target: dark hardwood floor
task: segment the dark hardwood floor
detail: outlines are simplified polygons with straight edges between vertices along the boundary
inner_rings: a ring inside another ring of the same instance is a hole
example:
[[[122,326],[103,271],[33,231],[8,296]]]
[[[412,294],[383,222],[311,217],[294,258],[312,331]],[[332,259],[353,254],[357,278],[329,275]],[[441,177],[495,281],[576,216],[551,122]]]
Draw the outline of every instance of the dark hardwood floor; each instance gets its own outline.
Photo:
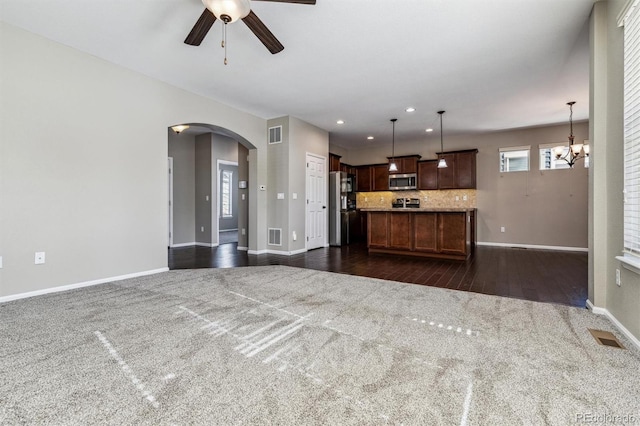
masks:
[[[365,244],[359,243],[341,247],[322,248],[291,256],[267,254],[250,255],[243,251],[236,251],[237,243],[230,243],[215,248],[197,247],[169,248],[169,269],[224,268],[245,266],[284,265],[439,287],[544,302],[549,302],[585,308],[587,296],[587,253],[492,247],[477,247],[473,256],[466,261],[441,260],[382,254],[368,254]]]

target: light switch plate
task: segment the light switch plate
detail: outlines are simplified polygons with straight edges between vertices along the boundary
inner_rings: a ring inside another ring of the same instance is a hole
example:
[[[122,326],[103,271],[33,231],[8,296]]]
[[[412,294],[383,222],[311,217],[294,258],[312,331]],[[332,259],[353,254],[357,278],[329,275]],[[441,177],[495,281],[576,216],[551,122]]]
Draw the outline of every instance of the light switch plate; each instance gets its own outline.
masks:
[[[285,198],[285,194],[283,193],[277,193],[277,199],[283,199]]]
[[[3,265],[2,255],[1,257],[0,255],[0,269],[2,269]]]

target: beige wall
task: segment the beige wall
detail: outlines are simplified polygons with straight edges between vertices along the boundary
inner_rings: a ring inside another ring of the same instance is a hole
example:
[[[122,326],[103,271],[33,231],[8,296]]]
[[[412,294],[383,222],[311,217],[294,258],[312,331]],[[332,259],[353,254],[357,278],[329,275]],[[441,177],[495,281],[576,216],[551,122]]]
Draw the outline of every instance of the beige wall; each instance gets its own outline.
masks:
[[[267,188],[268,204],[268,227],[282,229],[282,246],[267,246],[268,250],[288,253],[302,251],[306,248],[306,154],[311,153],[326,159],[327,166],[326,179],[328,192],[328,167],[329,137],[327,132],[294,117],[287,116],[269,120],[267,127],[282,126],[282,143],[272,144],[268,146],[269,183]],[[277,199],[277,193],[284,193],[284,199]],[[297,233],[297,240],[293,242],[293,232]],[[297,193],[297,199],[293,200],[293,193]],[[328,216],[327,218],[327,234],[328,232]]]
[[[173,157],[173,244],[191,244],[195,242],[195,150],[195,136],[186,134],[176,134],[172,130],[168,130],[169,144],[169,157]]]
[[[567,141],[568,129],[567,124],[486,133],[477,135],[453,135],[446,138],[444,147],[446,151],[478,148],[476,205],[478,210],[478,239],[480,243],[551,247],[573,249],[586,249],[588,245],[588,169],[581,160],[574,169],[539,171],[538,145]],[[531,146],[530,171],[522,172],[501,173],[499,169],[499,147]],[[373,147],[368,149],[347,151],[343,156],[342,161],[353,165],[385,163],[389,154],[389,147]],[[404,141],[396,146],[396,154],[401,155],[419,154],[424,159],[435,159],[440,145],[423,141]],[[574,123],[574,133],[577,143],[589,138],[588,123]],[[505,232],[501,233],[501,227],[505,227]],[[338,150],[332,146],[331,152]]]
[[[266,198],[256,190],[257,184],[266,182],[266,121],[206,98],[182,90],[0,22],[0,114],[3,132],[0,141],[0,250],[4,264],[0,271],[0,297],[41,291],[52,288],[165,269],[167,265],[167,128],[177,123],[209,123],[231,131],[253,146],[249,168],[251,206],[249,247],[257,251],[266,245],[266,219],[257,212],[266,210]],[[46,264],[34,265],[35,251],[46,251]]]
[[[591,69],[591,132],[593,136],[594,162],[589,188],[590,195],[589,258],[589,300],[596,308],[603,309],[638,339],[640,339],[640,275],[626,269],[615,257],[621,254],[623,246],[623,155],[623,28],[617,27],[617,18],[626,2],[622,0],[610,0],[596,3],[591,18],[591,48],[592,52]],[[615,280],[616,269],[621,271],[621,286],[617,286]]]

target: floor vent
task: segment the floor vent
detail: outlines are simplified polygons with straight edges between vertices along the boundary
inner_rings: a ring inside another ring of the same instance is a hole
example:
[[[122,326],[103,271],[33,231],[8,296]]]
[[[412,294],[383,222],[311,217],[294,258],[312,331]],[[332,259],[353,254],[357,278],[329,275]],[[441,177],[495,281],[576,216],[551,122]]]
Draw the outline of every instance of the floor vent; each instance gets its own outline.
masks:
[[[626,349],[618,340],[613,333],[607,331],[591,329],[588,329],[592,335],[600,345],[612,347],[622,349]]]
[[[268,228],[268,245],[273,245],[280,246],[282,245],[281,238],[282,233],[282,229],[276,228]]]

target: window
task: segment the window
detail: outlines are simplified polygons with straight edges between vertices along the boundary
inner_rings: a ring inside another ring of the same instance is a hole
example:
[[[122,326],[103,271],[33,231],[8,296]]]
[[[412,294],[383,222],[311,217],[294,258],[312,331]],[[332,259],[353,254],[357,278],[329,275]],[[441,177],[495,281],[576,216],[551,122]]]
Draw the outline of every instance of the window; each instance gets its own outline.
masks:
[[[499,148],[500,156],[500,172],[528,171],[529,169],[530,146],[521,146],[517,147]]]
[[[567,162],[562,159],[557,160],[554,152],[554,148],[560,146],[565,146],[562,155],[563,158],[568,152],[569,148],[569,143],[568,142],[563,142],[539,145],[539,156],[540,154],[539,169],[542,170],[566,169],[570,168]],[[578,167],[577,166],[581,160],[585,168],[589,168],[589,157],[587,156],[578,161],[574,167]],[[589,140],[583,140],[585,145],[589,145]]]
[[[221,188],[220,199],[221,217],[225,218],[232,217],[232,192],[233,172],[228,170],[221,170]]]
[[[640,0],[636,0],[630,4],[623,22],[624,26],[624,247],[625,257],[629,256],[633,258],[633,263],[640,263],[640,71]]]

